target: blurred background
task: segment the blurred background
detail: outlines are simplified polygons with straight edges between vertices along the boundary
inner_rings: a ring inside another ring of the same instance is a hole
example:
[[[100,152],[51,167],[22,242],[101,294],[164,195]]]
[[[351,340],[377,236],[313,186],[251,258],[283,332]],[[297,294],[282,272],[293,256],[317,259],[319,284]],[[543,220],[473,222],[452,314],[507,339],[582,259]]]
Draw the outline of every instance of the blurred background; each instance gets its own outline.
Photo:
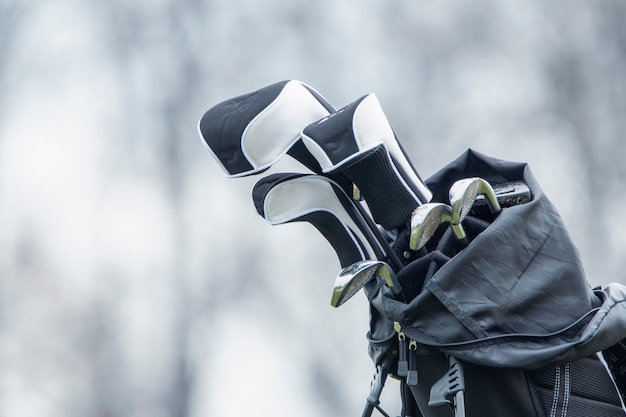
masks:
[[[258,178],[228,179],[200,142],[195,126],[203,112],[219,102],[281,80],[298,79],[311,85],[339,108],[368,93],[376,93],[396,133],[423,177],[428,177],[469,148],[503,159],[528,162],[547,195],[556,205],[579,248],[592,286],[623,281],[626,217],[611,210],[625,202],[626,110],[626,3],[618,0],[552,2],[499,0],[454,1],[146,0],[0,0],[0,415],[25,417],[112,416],[186,417],[255,415],[360,416],[373,370],[367,351],[368,306],[362,293],[338,310],[328,305],[339,263],[331,247],[310,224],[267,225],[255,212],[249,192]],[[383,399],[391,414],[399,412],[398,393],[390,380]],[[272,171],[300,169],[285,158]]]

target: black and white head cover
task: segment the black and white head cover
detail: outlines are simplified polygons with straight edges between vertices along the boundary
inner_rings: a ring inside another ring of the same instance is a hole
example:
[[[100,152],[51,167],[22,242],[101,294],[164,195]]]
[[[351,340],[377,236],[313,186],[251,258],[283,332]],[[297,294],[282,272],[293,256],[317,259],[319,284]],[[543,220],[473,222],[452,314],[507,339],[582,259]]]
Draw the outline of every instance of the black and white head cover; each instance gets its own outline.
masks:
[[[214,106],[204,113],[198,124],[199,133],[209,151],[216,159],[225,171],[228,177],[239,177],[263,172],[293,148],[300,138],[300,134],[303,127],[330,114],[336,109],[315,90],[302,82],[291,80],[276,83],[247,94],[241,95],[222,102]],[[292,155],[306,165],[314,159],[306,155]]]
[[[397,139],[375,95],[370,93],[321,120],[312,123],[302,130],[302,139],[309,152],[316,158],[324,173],[342,172],[358,186],[372,213],[374,220],[388,230],[396,229],[408,221],[415,207],[430,201],[433,195],[422,181]]]
[[[345,267],[359,261],[371,259],[381,259],[384,255],[381,245],[351,198],[346,195],[339,185],[327,177],[311,174],[277,173],[261,179],[256,183],[252,192],[253,200],[258,213],[268,222],[273,225],[302,221],[308,222],[318,229],[335,250],[339,259],[341,266]]]

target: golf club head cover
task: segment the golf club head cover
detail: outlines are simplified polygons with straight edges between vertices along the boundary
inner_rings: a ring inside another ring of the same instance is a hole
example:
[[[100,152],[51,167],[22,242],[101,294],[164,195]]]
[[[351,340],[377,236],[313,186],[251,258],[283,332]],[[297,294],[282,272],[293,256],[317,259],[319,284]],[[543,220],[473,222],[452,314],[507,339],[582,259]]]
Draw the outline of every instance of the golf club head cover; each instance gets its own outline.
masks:
[[[318,229],[335,250],[342,268],[346,267],[358,261],[381,258],[383,253],[378,241],[352,199],[346,195],[339,185],[327,177],[312,174],[278,173],[263,178],[256,183],[252,192],[253,200],[258,213],[268,222],[273,225],[306,220]]]
[[[430,201],[432,197],[430,190],[426,187],[398,141],[375,95],[369,94],[324,118],[305,127],[302,132],[302,139],[309,152],[317,159],[324,173],[342,172],[358,186],[372,213],[374,220],[388,230],[396,229],[407,222],[416,206]]]
[[[238,177],[257,174],[266,170],[292,148],[300,138],[302,128],[312,122],[326,116],[336,109],[316,91],[302,82],[290,80],[272,84],[250,93],[238,96],[217,104],[204,113],[198,124],[198,131],[206,146],[225,171],[228,177]],[[320,170],[314,158],[304,152],[304,146],[294,148],[295,158],[314,171]]]

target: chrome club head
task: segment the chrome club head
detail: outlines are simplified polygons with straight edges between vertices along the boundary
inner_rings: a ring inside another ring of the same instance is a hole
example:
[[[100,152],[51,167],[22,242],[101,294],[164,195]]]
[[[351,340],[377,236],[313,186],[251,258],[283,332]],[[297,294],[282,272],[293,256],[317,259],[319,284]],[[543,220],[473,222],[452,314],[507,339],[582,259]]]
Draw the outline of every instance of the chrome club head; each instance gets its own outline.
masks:
[[[458,180],[453,184],[449,191],[449,198],[452,211],[452,225],[459,225],[463,220],[467,216],[479,195],[484,196],[487,204],[492,213],[496,214],[500,212],[501,208],[496,195],[490,184],[484,179],[476,177]]]
[[[428,203],[417,207],[413,212],[411,218],[411,226],[409,244],[410,249],[415,250],[421,249],[435,233],[439,226],[443,223],[452,223],[452,209],[449,205],[442,203]],[[462,227],[459,224],[455,231],[455,234],[459,240],[467,238]]]
[[[335,281],[333,292],[331,299],[331,306],[338,307],[342,305],[364,287],[371,280],[377,278],[382,278],[394,294],[399,294],[401,290],[400,284],[391,268],[385,262],[372,260],[366,260],[357,262],[343,269],[338,275]]]

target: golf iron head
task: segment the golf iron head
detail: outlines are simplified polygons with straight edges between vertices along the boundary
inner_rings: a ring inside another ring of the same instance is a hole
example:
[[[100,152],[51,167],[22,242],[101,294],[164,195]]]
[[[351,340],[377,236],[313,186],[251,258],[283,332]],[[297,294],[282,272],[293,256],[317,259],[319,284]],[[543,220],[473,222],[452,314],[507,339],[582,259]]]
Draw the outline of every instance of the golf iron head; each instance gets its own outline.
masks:
[[[384,259],[386,254],[376,235],[351,198],[347,196],[340,186],[327,177],[311,174],[278,173],[263,178],[256,183],[252,192],[253,200],[258,213],[268,222],[274,225],[300,221],[308,222],[318,229],[335,250],[342,268],[359,261],[371,259]]]
[[[501,207],[499,203],[498,198],[490,184],[482,178],[478,177],[472,177],[459,180],[452,185],[449,191],[449,195],[450,205],[452,209],[452,217],[451,224],[455,225],[459,225],[468,214],[474,205],[478,196],[484,196],[485,201],[492,214],[496,215],[501,212]]]
[[[339,307],[351,298],[369,282],[373,279],[377,278],[381,278],[394,294],[400,294],[402,290],[393,270],[385,262],[372,260],[365,260],[356,262],[342,269],[336,278],[330,304],[334,307]]]
[[[410,216],[414,208],[431,200],[433,194],[423,182],[401,146],[385,115],[375,94],[369,94],[322,119],[312,123],[304,128],[301,135],[303,143],[312,155],[316,158],[324,173],[342,172],[358,187],[367,203],[374,220],[388,230],[393,230],[403,225]]]
[[[442,223],[450,223],[458,240],[465,244],[467,239],[465,232],[460,224],[456,225],[452,225],[452,208],[448,205],[444,203],[427,203],[416,208],[411,215],[411,225],[409,241],[409,248],[415,251],[420,250],[436,232],[439,227]]]
[[[449,190],[450,207],[443,203],[430,203],[416,208],[412,214],[409,247],[413,250],[420,250],[435,233],[441,223],[449,222],[452,229],[458,241],[465,247],[468,243],[467,236],[461,224],[470,212],[476,211],[482,213],[486,210],[482,207],[487,207],[492,216],[500,213],[503,208],[526,203],[532,199],[529,187],[522,181],[514,181],[498,184],[492,188],[486,180],[478,177],[473,177],[456,181]]]
[[[502,210],[510,207],[527,203],[532,200],[532,194],[527,184],[522,180],[515,180],[502,183],[493,184],[493,189]],[[476,198],[475,202],[471,210],[470,214],[475,214],[479,215],[487,211],[491,212],[492,211],[487,202],[487,198],[483,195],[479,194]]]

